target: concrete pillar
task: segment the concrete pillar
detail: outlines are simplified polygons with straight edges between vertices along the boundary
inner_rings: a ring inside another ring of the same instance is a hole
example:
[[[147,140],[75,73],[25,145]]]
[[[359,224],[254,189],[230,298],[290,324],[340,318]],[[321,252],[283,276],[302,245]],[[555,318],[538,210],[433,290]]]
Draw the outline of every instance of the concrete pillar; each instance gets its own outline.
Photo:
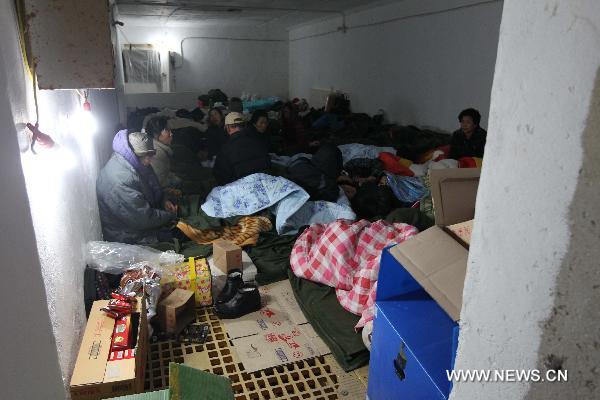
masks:
[[[0,338],[0,399],[65,399],[65,393],[59,365],[56,343],[51,324],[42,272],[22,165],[18,139],[18,134],[23,131],[24,126],[15,119],[28,113],[25,102],[21,101],[22,95],[17,77],[22,79],[22,61],[13,55],[19,55],[18,45],[14,27],[14,11],[11,2],[3,2],[0,6],[0,85],[3,89],[0,93],[0,134],[2,141],[0,148],[0,243],[0,312],[1,319]]]
[[[568,383],[493,382],[455,383],[452,399],[585,399],[600,398],[600,270],[598,263],[600,255],[600,109],[600,3],[596,0],[533,0],[527,1],[505,0],[492,94],[487,148],[477,202],[475,227],[464,294],[460,338],[456,369],[539,369],[544,379],[546,370],[568,370]]]

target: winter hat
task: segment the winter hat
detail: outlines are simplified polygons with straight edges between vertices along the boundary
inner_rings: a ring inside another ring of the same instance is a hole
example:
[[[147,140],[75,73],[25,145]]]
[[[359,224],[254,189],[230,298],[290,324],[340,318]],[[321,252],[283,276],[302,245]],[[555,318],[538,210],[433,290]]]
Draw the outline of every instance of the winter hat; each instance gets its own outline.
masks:
[[[133,132],[128,135],[128,140],[135,154],[140,157],[148,155],[153,155],[157,152],[154,148],[153,141],[147,134],[139,132]]]
[[[225,125],[237,125],[245,123],[245,119],[244,119],[243,115],[237,112],[229,112],[225,118]]]

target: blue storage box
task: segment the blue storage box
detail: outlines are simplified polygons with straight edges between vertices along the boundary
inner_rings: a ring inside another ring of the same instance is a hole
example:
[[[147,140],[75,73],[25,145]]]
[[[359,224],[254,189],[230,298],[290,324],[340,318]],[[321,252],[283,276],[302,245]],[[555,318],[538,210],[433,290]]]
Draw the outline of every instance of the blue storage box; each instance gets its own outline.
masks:
[[[376,315],[372,339],[368,394],[370,400],[405,399],[448,399],[452,383],[447,379],[446,370],[452,369],[457,342],[458,326],[438,304],[398,262],[387,247],[382,254],[376,306]]]
[[[406,399],[448,399],[452,386],[447,374],[453,367],[458,341],[459,328],[458,323],[462,302],[462,292],[467,264],[468,248],[444,227],[473,217],[479,174],[478,170],[450,170],[432,171],[430,177],[432,185],[432,195],[436,209],[436,221],[437,225],[399,244],[384,249],[381,256],[371,350],[368,394],[369,400]]]

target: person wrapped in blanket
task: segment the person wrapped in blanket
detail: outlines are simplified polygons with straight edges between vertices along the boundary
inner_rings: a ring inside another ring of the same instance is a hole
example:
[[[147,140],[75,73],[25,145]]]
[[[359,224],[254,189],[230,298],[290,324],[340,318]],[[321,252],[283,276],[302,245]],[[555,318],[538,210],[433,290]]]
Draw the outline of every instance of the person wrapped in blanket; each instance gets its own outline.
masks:
[[[338,147],[332,144],[323,144],[315,153],[311,159],[304,157],[300,157],[293,161],[287,168],[287,177],[300,186],[310,195],[310,200],[316,201],[320,200],[332,202],[336,202],[340,194],[337,180],[341,175],[343,164],[342,154]]]
[[[151,138],[145,133],[136,132],[128,134],[126,130],[120,130],[113,139],[113,155],[99,173],[96,185],[98,204],[104,240],[132,244],[151,244],[159,242],[172,240],[171,227],[176,220],[177,207],[161,189],[158,179],[151,165],[152,159],[156,152]]]
[[[229,139],[223,146],[215,161],[213,172],[218,185],[222,186],[249,175],[256,173],[269,173],[271,163],[267,148],[262,141],[258,138],[256,134],[243,130],[245,123],[244,117],[240,113],[234,112],[230,112],[225,119],[225,127],[229,135]]]
[[[396,197],[388,184],[383,162],[379,159],[359,158],[348,161],[344,166],[344,171],[346,174],[338,178],[338,183],[351,201],[352,208],[359,219],[367,219],[371,220],[378,217],[381,218],[388,214],[392,209],[404,206]]]
[[[343,170],[343,174],[337,179],[338,183],[349,199],[352,200],[356,195],[359,189],[364,183],[369,182],[380,183],[384,174],[383,164],[379,159],[361,158],[353,158],[345,164]]]

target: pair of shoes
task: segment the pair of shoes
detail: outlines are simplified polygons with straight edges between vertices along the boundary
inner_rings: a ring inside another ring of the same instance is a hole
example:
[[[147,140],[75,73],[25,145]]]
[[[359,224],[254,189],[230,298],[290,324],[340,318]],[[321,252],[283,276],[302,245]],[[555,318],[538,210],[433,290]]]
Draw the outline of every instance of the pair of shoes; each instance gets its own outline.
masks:
[[[240,287],[241,288],[244,284],[242,272],[243,271],[236,269],[230,271],[227,277],[226,285],[218,296],[216,300],[216,304],[226,303],[234,297]]]
[[[244,284],[240,271],[232,271],[229,275],[225,287],[218,297],[214,309],[216,315],[221,318],[226,319],[238,318],[249,313],[260,310],[261,306],[260,294],[256,285]]]

